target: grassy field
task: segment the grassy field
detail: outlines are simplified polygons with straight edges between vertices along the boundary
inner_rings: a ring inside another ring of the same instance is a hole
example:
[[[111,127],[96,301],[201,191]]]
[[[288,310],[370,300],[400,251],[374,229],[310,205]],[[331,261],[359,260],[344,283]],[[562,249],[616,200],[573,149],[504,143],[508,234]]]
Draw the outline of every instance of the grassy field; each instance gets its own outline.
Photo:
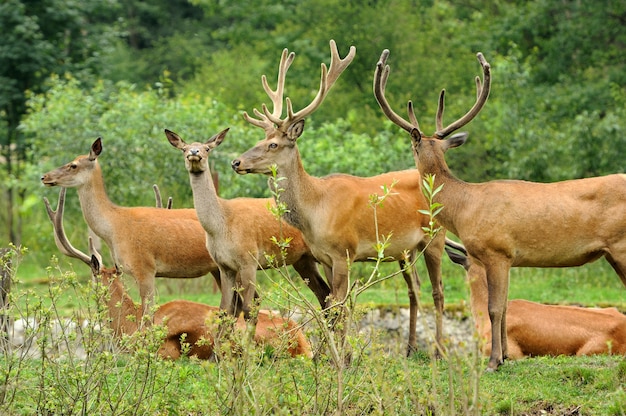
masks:
[[[525,299],[543,303],[580,305],[594,307],[615,306],[626,313],[626,291],[618,277],[604,259],[578,268],[547,269],[529,268],[515,268],[511,270],[509,299]],[[157,279],[157,304],[176,299],[186,299],[218,306],[220,297],[215,287],[211,275],[195,279]],[[406,287],[403,279],[399,275],[380,283],[364,293],[358,298],[361,302],[379,305],[408,305]],[[464,270],[444,257],[443,264],[443,279],[447,307],[455,309],[469,301]],[[19,289],[45,290],[48,280],[48,273],[46,267],[30,262],[27,254],[18,270]],[[60,269],[67,271],[74,270],[81,282],[88,282],[90,274],[88,268],[78,260],[62,258],[59,259]],[[431,286],[423,262],[418,260],[417,267],[422,283],[421,300],[423,306],[430,307],[433,303],[430,294]],[[257,273],[261,290],[269,290],[272,285],[272,279],[280,279],[279,275],[270,271]],[[373,267],[371,263],[354,264],[352,276],[369,276]],[[396,262],[381,265],[381,274],[385,275],[393,273],[399,269]],[[135,299],[139,299],[132,277],[127,277],[126,286]],[[268,303],[263,307],[272,307]]]
[[[403,357],[403,345],[394,353],[385,353],[375,337],[366,340],[355,331],[349,331],[351,362],[347,367],[338,366],[327,349],[320,350],[317,359],[286,359],[247,345],[239,356],[225,358],[219,362],[201,362],[191,359],[169,362],[158,359],[150,345],[139,348],[132,354],[120,352],[94,353],[90,359],[52,354],[45,359],[30,359],[4,354],[0,408],[1,414],[170,414],[174,415],[225,414],[333,414],[340,408],[340,414],[409,415],[497,414],[510,415],[626,415],[626,362],[621,356],[534,358],[505,363],[497,373],[485,373],[486,359],[477,353],[476,339],[467,339],[467,349],[436,360],[426,350],[408,359]],[[511,275],[510,298],[521,298],[548,303],[577,304],[589,306],[616,306],[624,312],[626,304],[626,290],[607,264],[597,262],[580,268],[562,269],[513,269]],[[31,310],[38,304],[40,316],[84,316],[91,301],[85,290],[89,277],[87,268],[81,262],[63,259],[48,268],[29,264],[26,254],[13,287],[18,311]],[[159,281],[157,303],[182,298],[218,305],[220,295],[213,292],[212,277]],[[408,304],[403,278],[396,276],[369,289],[358,298],[358,304],[403,305]],[[463,270],[446,259],[444,263],[444,280],[447,309],[467,308],[468,297]],[[258,279],[266,299],[261,307],[273,308],[276,290],[282,278],[275,271],[268,276],[259,272]],[[432,303],[428,278],[420,261],[418,265],[423,285],[420,299],[427,310]],[[368,276],[371,272],[371,264],[357,264],[352,276]],[[381,266],[381,274],[395,272],[396,263]],[[310,335],[315,344],[324,335],[313,329]],[[129,278],[126,285],[137,299],[134,283]],[[306,288],[301,294],[313,300]]]

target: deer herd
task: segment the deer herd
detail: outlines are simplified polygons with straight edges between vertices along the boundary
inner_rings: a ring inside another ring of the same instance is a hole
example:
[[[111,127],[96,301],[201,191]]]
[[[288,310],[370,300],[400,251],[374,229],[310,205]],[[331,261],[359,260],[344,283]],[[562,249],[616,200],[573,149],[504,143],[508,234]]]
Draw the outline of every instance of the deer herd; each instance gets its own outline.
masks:
[[[445,161],[446,150],[465,144],[467,133],[454,133],[474,119],[488,100],[491,84],[491,68],[481,53],[477,54],[484,78],[476,77],[477,101],[463,117],[444,127],[444,90],[440,91],[435,133],[428,137],[421,132],[411,101],[407,102],[408,120],[395,113],[384,95],[390,71],[388,50],[383,51],[375,67],[373,87],[375,97],[386,117],[410,135],[415,168],[368,177],[334,174],[320,178],[307,174],[296,143],[304,131],[305,120],[321,105],[335,82],[356,56],[354,45],[342,59],[334,41],[330,40],[331,66],[321,65],[320,89],[310,104],[295,112],[290,98],[284,98],[286,74],[296,54],[283,50],[275,90],[262,75],[262,85],[272,104],[242,115],[249,124],[264,129],[264,138],[231,162],[236,174],[278,174],[282,179],[278,194],[276,182],[269,182],[275,198],[219,198],[213,183],[209,165],[210,152],[226,140],[228,128],[208,139],[186,142],[173,131],[164,129],[168,142],[182,152],[193,195],[194,209],[116,206],[107,196],[98,159],[103,149],[101,138],[95,139],[88,153],[42,176],[43,185],[62,187],[56,212],[43,198],[53,227],[56,245],[62,253],[89,265],[93,276],[107,288],[106,300],[111,328],[116,336],[133,334],[152,324],[163,324],[168,330],[158,354],[175,359],[184,353],[181,339],[190,344],[187,353],[202,358],[212,357],[217,317],[227,314],[237,320],[237,329],[256,324],[254,339],[261,344],[287,343],[289,354],[311,356],[311,347],[297,323],[266,311],[252,312],[258,297],[256,271],[279,264],[292,266],[315,295],[324,311],[338,307],[338,320],[349,289],[350,263],[380,258],[380,239],[386,236],[384,259],[398,262],[408,290],[410,310],[408,353],[418,348],[416,330],[420,281],[413,263],[422,252],[432,286],[436,321],[435,344],[439,352],[443,347],[443,292],[441,265],[443,252],[465,268],[470,290],[470,303],[478,335],[482,337],[490,371],[495,370],[508,358],[543,355],[626,354],[626,317],[614,308],[603,309],[539,304],[522,300],[507,301],[510,267],[577,267],[604,256],[626,286],[626,175],[619,174],[553,183],[537,183],[511,180],[469,184],[453,176]],[[155,277],[191,278],[212,273],[221,291],[220,308],[182,300],[172,301],[154,309]],[[74,248],[65,235],[62,223],[65,189],[75,187],[86,224],[109,248],[115,267],[104,268],[101,257],[90,243],[91,257]],[[444,207],[435,217],[439,227],[437,234],[429,233],[429,201],[423,191],[423,176],[432,175],[435,187],[443,186],[433,199]],[[138,286],[142,304],[136,305],[125,291],[119,276],[123,273],[132,275]],[[374,212],[370,198],[388,188],[393,189]],[[268,209],[278,196],[285,209],[280,220]],[[278,236],[290,242],[284,253],[276,242]],[[463,244],[445,238],[447,231],[457,237]]]

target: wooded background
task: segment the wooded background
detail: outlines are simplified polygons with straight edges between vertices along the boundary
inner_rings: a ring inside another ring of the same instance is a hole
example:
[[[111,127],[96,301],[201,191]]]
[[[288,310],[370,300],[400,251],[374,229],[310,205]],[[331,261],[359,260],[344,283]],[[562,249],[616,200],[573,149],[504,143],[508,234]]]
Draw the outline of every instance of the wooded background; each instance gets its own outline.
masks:
[[[297,56],[287,76],[286,93],[298,109],[308,104],[318,90],[321,62],[330,62],[329,39],[335,39],[343,57],[351,44],[357,47],[357,57],[341,77],[321,107],[309,120],[299,144],[306,170],[319,177],[334,172],[368,175],[414,167],[407,134],[385,120],[372,94],[373,70],[383,49],[390,49],[391,74],[386,92],[392,106],[403,115],[407,100],[413,100],[423,132],[432,134],[439,90],[447,88],[445,124],[465,113],[476,98],[473,78],[481,72],[475,56],[480,50],[492,66],[493,90],[484,110],[463,130],[471,132],[468,144],[447,154],[450,167],[462,180],[477,181],[504,178],[551,181],[621,172],[626,170],[626,5],[623,0],[477,0],[455,1],[375,0],[364,2],[345,0],[289,1],[147,0],[53,0],[33,1],[3,0],[0,4],[0,193],[0,242],[26,246],[43,265],[56,251],[41,197],[55,201],[58,189],[41,187],[40,175],[89,151],[92,141],[102,135],[104,150],[100,157],[110,198],[119,205],[153,205],[152,183],[159,185],[164,196],[174,196],[174,207],[192,207],[191,191],[181,155],[168,144],[162,129],[174,130],[188,142],[207,138],[225,127],[232,127],[223,145],[214,153],[213,168],[220,174],[220,192],[223,197],[268,196],[266,180],[258,175],[238,176],[230,170],[230,161],[263,137],[263,131],[244,122],[241,113],[270,102],[260,85],[263,73],[274,86],[281,50],[287,48]],[[72,241],[87,241],[75,191],[69,191],[66,221]]]

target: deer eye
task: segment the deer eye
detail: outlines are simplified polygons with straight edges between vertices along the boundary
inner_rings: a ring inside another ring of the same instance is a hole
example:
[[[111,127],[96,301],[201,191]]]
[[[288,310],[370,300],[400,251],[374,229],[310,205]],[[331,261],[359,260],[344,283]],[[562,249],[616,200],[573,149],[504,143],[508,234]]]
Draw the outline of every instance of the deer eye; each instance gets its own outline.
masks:
[[[77,165],[73,163],[70,165],[70,169],[72,169],[72,170],[77,168]]]
[[[270,148],[268,149],[275,149],[279,146],[275,143],[270,143],[268,147]]]

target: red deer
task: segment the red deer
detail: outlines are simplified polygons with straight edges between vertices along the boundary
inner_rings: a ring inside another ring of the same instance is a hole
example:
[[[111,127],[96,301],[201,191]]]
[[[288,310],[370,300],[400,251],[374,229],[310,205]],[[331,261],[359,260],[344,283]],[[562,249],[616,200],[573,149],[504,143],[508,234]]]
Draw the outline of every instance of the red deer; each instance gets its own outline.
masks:
[[[547,305],[520,299],[509,300],[506,314],[507,348],[509,358],[514,359],[537,356],[612,354],[626,354],[626,316],[614,308],[590,308],[560,305]],[[491,329],[488,312],[488,291],[485,272],[481,269],[482,274],[475,273],[473,278],[469,280],[471,309],[478,333],[484,343],[484,354],[489,357],[491,350]],[[447,242],[446,249],[452,261],[468,270],[470,265],[464,253],[453,252]],[[462,252],[465,249],[461,246],[456,249]]]
[[[158,353],[163,358],[177,359],[184,353],[202,359],[212,358],[214,351],[214,336],[218,329],[217,321],[220,308],[186,300],[174,300],[159,306],[155,311],[153,316],[154,324],[166,326],[166,334]],[[61,188],[56,212],[52,210],[48,201],[44,198],[45,205],[54,229],[55,244],[64,255],[81,260],[91,268],[93,277],[107,289],[107,293],[103,300],[106,304],[109,317],[109,324],[116,338],[135,334],[139,329],[142,313],[139,305],[135,304],[126,291],[121,280],[121,272],[116,268],[103,268],[101,256],[94,250],[90,239],[91,257],[73,247],[67,238],[63,226],[63,214],[66,189]],[[275,347],[277,351],[285,350],[292,356],[302,355],[312,357],[311,346],[303,333],[295,322],[266,311],[260,311],[254,337],[257,343]],[[242,331],[246,330],[246,324],[243,318],[239,317],[236,327]]]
[[[210,152],[223,141],[227,133],[227,129],[215,135],[203,143],[197,142],[187,144],[175,133],[166,129],[165,134],[172,146],[182,151],[193,194],[194,204],[199,220],[206,233],[206,247],[219,266],[221,279],[222,298],[220,307],[233,315],[238,315],[234,294],[241,293],[243,300],[242,308],[245,318],[249,319],[252,301],[256,291],[256,268],[269,268],[273,266],[292,265],[318,296],[320,303],[324,308],[330,289],[319,273],[315,259],[311,254],[299,230],[276,218],[268,208],[275,202],[272,198],[246,198],[224,199],[218,196],[213,183],[208,161]],[[282,257],[281,248],[273,238],[283,239],[289,243],[284,260]]]
[[[138,283],[144,315],[154,299],[155,277],[183,278],[198,277],[211,272],[219,282],[219,270],[206,248],[205,232],[197,218],[196,209],[170,209],[147,207],[124,207],[113,204],[106,193],[102,172],[98,160],[102,150],[102,141],[99,137],[93,143],[88,155],[79,156],[69,163],[43,175],[41,179],[45,186],[76,187],[83,215],[90,229],[107,244],[111,251],[116,265],[121,266],[124,272],[133,276]],[[330,290],[315,293],[321,303]]]
[[[319,107],[337,79],[354,58],[356,50],[352,46],[346,58],[340,58],[335,42],[330,40],[331,60],[329,69],[322,63],[320,87],[317,95],[308,106],[294,113],[290,99],[286,97],[287,115],[283,118],[283,96],[286,73],[295,56],[293,52],[283,51],[280,63],[276,91],[270,88],[264,74],[262,84],[273,105],[273,113],[263,103],[262,112],[254,109],[255,119],[244,112],[244,118],[253,125],[265,129],[265,138],[232,162],[232,167],[238,174],[257,173],[270,175],[272,165],[276,165],[278,175],[286,179],[279,184],[284,190],[280,197],[289,210],[284,217],[287,222],[300,229],[315,258],[332,271],[331,289],[334,303],[344,301],[348,290],[348,269],[351,262],[371,260],[379,255],[375,246],[382,236],[392,236],[384,252],[385,258],[399,260],[408,287],[410,308],[409,352],[417,348],[416,331],[419,280],[412,264],[417,250],[425,249],[425,259],[433,289],[433,297],[437,313],[436,340],[441,346],[443,302],[440,263],[443,250],[445,233],[440,233],[431,241],[422,228],[428,225],[428,218],[417,211],[428,209],[428,204],[422,193],[422,178],[419,171],[415,169],[387,173],[371,177],[358,177],[345,174],[335,174],[320,178],[309,175],[304,169],[296,141],[304,130],[304,119]],[[392,188],[392,193],[377,210],[377,218],[370,204],[371,195],[379,194],[384,186]]]
[[[102,172],[98,160],[102,150],[102,141],[100,137],[92,144],[89,154],[76,157],[73,161],[43,175],[41,179],[45,186],[76,187],[83,216],[90,229],[107,244],[111,251],[115,264],[122,267],[124,273],[132,275],[138,284],[144,315],[153,301],[156,277],[181,278],[192,278],[202,276],[210,272],[219,280],[218,268],[206,249],[204,234],[194,209],[170,209],[147,207],[124,207],[114,204],[106,194]]]
[[[448,136],[468,123],[480,112],[489,95],[491,78],[489,65],[481,53],[476,54],[483,70],[483,82],[476,76],[477,98],[475,104],[464,116],[444,128],[443,119],[445,90],[441,91],[436,118],[437,131],[429,138],[420,131],[411,101],[408,105],[409,122],[394,112],[385,98],[385,87],[390,69],[386,62],[390,51],[384,50],[377,65],[374,80],[374,93],[385,115],[393,122],[411,135],[413,153],[416,165],[423,174],[435,175],[435,186],[444,185],[435,200],[445,206],[436,219],[448,230],[458,237],[467,249],[470,264],[469,279],[480,279],[485,272],[488,289],[488,305],[492,336],[492,347],[487,370],[495,371],[507,356],[507,328],[506,317],[510,267],[577,267],[605,256],[622,281],[626,285],[626,175],[621,174],[551,183],[538,183],[516,180],[499,180],[474,184],[464,182],[453,176],[446,163],[444,154],[447,150],[462,145],[467,139],[466,132]]]

